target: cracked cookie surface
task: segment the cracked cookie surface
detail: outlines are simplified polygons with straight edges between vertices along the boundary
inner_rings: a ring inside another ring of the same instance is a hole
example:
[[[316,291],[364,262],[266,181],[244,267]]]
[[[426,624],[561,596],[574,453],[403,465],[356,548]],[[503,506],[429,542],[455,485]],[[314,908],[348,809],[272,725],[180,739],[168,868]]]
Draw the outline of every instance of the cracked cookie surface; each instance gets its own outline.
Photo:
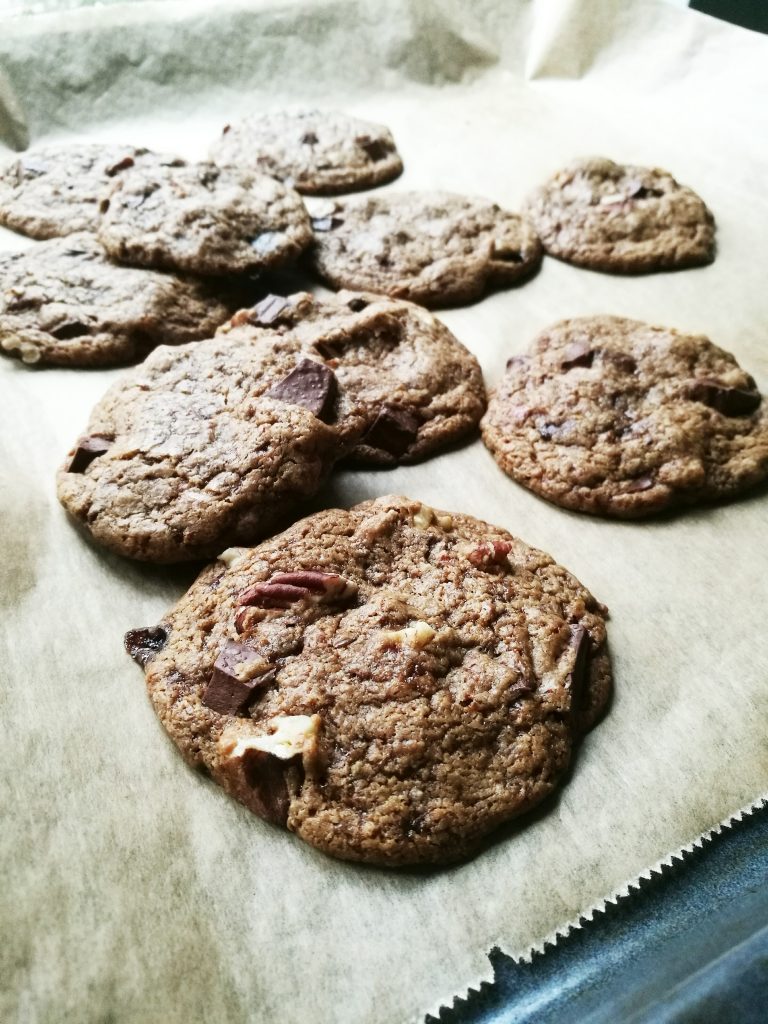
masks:
[[[232,289],[194,278],[113,264],[92,234],[81,233],[45,242],[21,252],[0,254],[0,349],[30,364],[81,367],[114,365],[140,358],[157,345],[182,343],[209,337],[243,301],[243,297]]]
[[[535,227],[548,254],[577,265],[600,271],[619,273],[636,273],[689,267],[712,262],[715,250],[715,228],[713,216],[699,196],[689,188],[680,184],[667,172],[660,169],[618,164],[603,157],[575,161],[531,194],[524,205],[524,211]]]
[[[160,159],[146,150],[134,147],[96,144],[82,145],[51,145],[27,152],[5,163],[0,170],[0,225],[41,240],[81,231],[95,231],[99,221],[98,203],[104,190],[117,175],[138,161]]]
[[[568,767],[578,735],[596,722],[609,702],[612,684],[605,629],[606,611],[566,569],[503,530],[464,515],[442,513],[405,498],[389,496],[343,510],[321,511],[255,548],[228,550],[206,570],[158,626],[129,632],[125,646],[145,670],[149,694],[160,719],[188,762],[205,767],[219,784],[258,815],[287,827],[313,846],[341,858],[393,866],[450,862],[472,855],[492,830],[540,802],[557,787]]]
[[[492,395],[481,427],[484,441],[503,470],[520,483],[553,502],[575,510],[627,518],[648,515],[672,507],[734,496],[768,477],[768,411],[753,378],[741,368],[733,357],[705,338],[622,318],[603,316],[562,321],[540,334],[527,354],[510,359],[504,379]]]
[[[476,428],[485,407],[485,390],[478,361],[439,320],[417,305],[373,294],[342,292],[326,300],[303,292],[286,297],[270,296],[252,309],[241,311],[218,332],[233,338],[244,337],[267,343],[273,338],[293,337],[308,358],[321,358],[333,369],[340,389],[369,424],[351,456],[356,462],[378,465],[391,465],[420,459],[465,437]]]
[[[313,238],[308,216],[298,193],[263,174],[231,167],[222,168],[211,164],[185,164],[170,166],[156,165],[128,168],[102,198],[98,237],[112,258],[130,264],[209,275],[248,273],[279,269],[293,262]]]
[[[294,112],[275,112],[252,116],[237,124],[226,126],[220,138],[211,150],[210,157],[215,163],[254,169],[288,183],[299,192],[307,194],[334,194],[369,188],[392,180],[402,172],[402,163],[390,131],[384,126],[357,119],[337,111],[302,110]]]
[[[491,287],[509,285],[531,274],[541,264],[542,246],[529,221],[486,200],[445,193],[417,192],[391,193],[340,200],[316,200],[308,203],[316,239],[310,253],[316,273],[333,287],[374,291],[433,307],[473,301]]]

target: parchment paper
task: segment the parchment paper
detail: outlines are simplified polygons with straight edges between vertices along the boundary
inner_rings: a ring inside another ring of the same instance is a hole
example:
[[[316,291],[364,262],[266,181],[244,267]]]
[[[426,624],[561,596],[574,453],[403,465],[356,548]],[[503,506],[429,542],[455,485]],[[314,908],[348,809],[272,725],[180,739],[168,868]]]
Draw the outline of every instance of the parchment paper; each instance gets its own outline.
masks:
[[[152,715],[140,673],[121,650],[124,630],[155,622],[191,581],[193,570],[145,568],[95,549],[72,528],[54,499],[53,472],[103,391],[121,372],[35,371],[2,359],[2,493],[2,834],[0,1018],[36,1022],[372,1022],[415,1021],[491,973],[486,953],[494,944],[518,956],[768,789],[765,616],[768,508],[766,490],[738,502],[643,524],[609,522],[558,510],[505,478],[479,441],[416,467],[339,475],[317,504],[345,504],[396,491],[498,523],[553,554],[608,604],[617,691],[612,711],[584,744],[563,795],[465,866],[432,873],[390,872],[337,863],[258,820],[183,763]],[[718,220],[718,258],[708,268],[633,278],[594,274],[548,259],[535,280],[443,317],[480,359],[490,384],[543,326],[563,316],[609,312],[706,333],[737,356],[768,392],[768,290],[765,275],[768,40],[676,8],[612,0],[325,2],[200,5],[165,0],[3,20],[0,36],[0,131],[8,146],[59,138],[125,140],[200,156],[223,123],[252,108],[291,102],[337,105],[392,126],[407,172],[392,188],[442,188],[485,195],[514,209],[532,186],[573,156],[596,153],[665,167],[705,196]],[[0,247],[31,244],[4,232]]]

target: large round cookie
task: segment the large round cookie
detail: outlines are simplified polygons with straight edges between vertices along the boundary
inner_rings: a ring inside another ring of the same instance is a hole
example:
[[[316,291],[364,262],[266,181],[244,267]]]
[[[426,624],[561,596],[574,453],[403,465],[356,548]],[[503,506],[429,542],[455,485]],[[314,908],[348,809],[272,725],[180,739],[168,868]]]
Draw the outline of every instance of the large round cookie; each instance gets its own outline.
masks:
[[[102,218],[97,235],[111,257],[130,264],[209,275],[259,272],[279,268],[294,261],[313,238],[308,216],[298,194],[267,175],[231,167],[221,168],[211,164],[187,164],[172,167],[157,165],[137,166],[122,173],[101,203]]]
[[[190,764],[205,767],[224,788],[259,816],[286,826],[315,847],[342,858],[392,866],[455,861],[472,854],[491,830],[540,802],[557,787],[568,767],[578,733],[593,725],[610,700],[611,680],[603,608],[569,572],[505,531],[467,516],[442,513],[405,498],[383,497],[350,509],[322,511],[256,548],[225,551],[158,626],[129,632],[126,648],[145,669],[149,694],[163,724]]]
[[[481,426],[485,442],[504,471],[531,490],[569,509],[621,517],[641,517],[673,506],[730,497],[768,477],[768,412],[752,377],[740,368],[734,358],[705,338],[618,317],[600,316],[562,321],[539,335],[528,354],[510,359],[504,379],[492,396]]]
[[[510,284],[533,272],[541,262],[542,246],[527,220],[485,200],[446,193],[408,192],[309,203],[316,240],[311,252],[314,268],[331,286],[379,292],[434,307],[472,301],[480,297],[490,286]]]
[[[51,145],[29,152],[7,162],[0,170],[0,225],[39,239],[47,239],[81,231],[95,231],[98,224],[98,203],[102,193],[114,177],[147,155],[147,150],[128,146],[94,144],[82,145]]]
[[[602,157],[577,161],[556,174],[528,198],[523,209],[534,225],[548,254],[590,269],[618,273],[635,273],[688,267],[711,262],[714,257],[714,218],[702,200],[691,189],[681,185],[667,172],[659,169],[617,164]]]
[[[209,337],[243,300],[231,290],[198,279],[116,265],[110,261],[93,235],[81,233],[41,243],[21,252],[0,254],[0,348],[30,364],[83,367],[112,365],[139,358],[159,344],[176,344]]]
[[[170,562],[212,557],[228,544],[250,542],[290,522],[299,502],[316,493],[336,459],[353,447],[367,425],[339,389],[333,371],[320,358],[308,359],[294,340],[277,338],[260,345],[249,338],[221,336],[188,345],[158,348],[138,367],[114,385],[93,410],[85,435],[78,440],[58,475],[58,497],[67,510],[98,542],[125,556],[152,562]]]
[[[333,369],[340,388],[369,426],[352,454],[355,461],[386,466],[420,459],[459,440],[475,429],[485,409],[485,390],[478,361],[439,320],[417,305],[379,295],[343,292],[327,300],[301,292],[288,297],[270,296],[252,309],[239,311],[218,333],[268,343],[273,338],[292,338],[308,358],[321,358]]]
[[[402,172],[402,162],[390,132],[386,127],[357,119],[337,111],[302,110],[294,112],[279,112],[254,115],[235,125],[227,125],[209,155],[215,163],[254,169],[284,181],[303,194],[335,194],[369,188],[392,180]]]

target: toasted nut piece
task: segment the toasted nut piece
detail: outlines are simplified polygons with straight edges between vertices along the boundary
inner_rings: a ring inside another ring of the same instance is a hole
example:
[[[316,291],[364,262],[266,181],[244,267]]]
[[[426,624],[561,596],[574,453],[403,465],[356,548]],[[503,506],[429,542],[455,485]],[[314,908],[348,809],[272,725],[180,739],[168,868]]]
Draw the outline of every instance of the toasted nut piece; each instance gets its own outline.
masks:
[[[245,547],[230,547],[225,550],[218,556],[218,560],[224,563],[228,568],[232,568],[250,549]]]
[[[418,529],[424,530],[434,523],[444,530],[450,530],[452,527],[452,517],[447,514],[438,513],[430,507],[422,504],[419,509],[413,516],[413,525]]]
[[[511,543],[506,541],[495,540],[483,543],[468,552],[467,558],[472,564],[478,567],[493,564],[504,564],[507,560],[506,556],[512,547]]]
[[[382,642],[387,646],[408,646],[421,649],[427,646],[436,634],[434,629],[427,623],[423,621],[418,621],[413,625],[397,631],[384,631],[381,635]]]

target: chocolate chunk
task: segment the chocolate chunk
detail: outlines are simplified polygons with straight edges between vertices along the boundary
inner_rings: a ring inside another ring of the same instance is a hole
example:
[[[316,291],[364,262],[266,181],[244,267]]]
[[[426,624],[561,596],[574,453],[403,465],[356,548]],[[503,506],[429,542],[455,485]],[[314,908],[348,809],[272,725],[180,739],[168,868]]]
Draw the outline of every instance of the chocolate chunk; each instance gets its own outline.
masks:
[[[69,340],[86,335],[90,333],[90,326],[76,321],[66,322],[51,330],[50,334],[59,340]]]
[[[253,699],[257,691],[272,682],[275,676],[274,671],[261,672],[248,679],[248,668],[255,662],[257,666],[265,660],[252,648],[234,641],[227,641],[215,661],[212,675],[202,696],[203,704],[220,714],[235,715],[245,710]]]
[[[560,365],[565,370],[569,370],[575,367],[591,367],[594,357],[594,352],[588,344],[581,342],[574,342],[567,347]]]
[[[320,419],[328,422],[336,397],[338,388],[336,378],[332,370],[321,363],[305,358],[281,381],[266,393],[268,397],[304,407]]]
[[[723,385],[713,379],[703,378],[693,382],[688,389],[687,394],[690,399],[700,402],[728,416],[749,415],[761,405],[762,397],[759,392]]]
[[[365,309],[369,305],[368,301],[360,297],[354,297],[348,301],[347,305],[350,310],[354,312],[359,312]]]
[[[343,219],[335,216],[326,216],[328,217],[312,218],[312,227],[314,231],[329,231],[339,226],[343,223]]]
[[[363,444],[381,450],[398,457],[404,454],[417,437],[421,419],[412,410],[386,402],[380,409],[373,423],[360,442]]]
[[[663,196],[664,192],[660,189],[644,186],[638,179],[634,179],[627,184],[626,191],[628,198],[639,199],[654,197],[657,198]]]
[[[258,303],[250,312],[249,319],[251,323],[266,326],[276,321],[280,315],[290,304],[287,299],[281,296],[270,294]]]
[[[515,263],[520,263],[524,262],[524,258],[522,254],[519,250],[512,250],[496,249],[494,246],[493,255],[494,260]]]
[[[310,131],[303,134],[301,138],[301,143],[307,145],[316,145],[319,140],[317,136],[314,132]]]
[[[256,813],[265,820],[275,824],[286,825],[290,802],[286,773],[290,763],[283,760],[268,752],[256,750],[247,750],[243,757],[243,770],[246,782],[252,788],[252,795],[249,804]]]
[[[653,477],[649,475],[643,475],[629,482],[626,489],[630,493],[642,492],[649,489],[656,485]]]
[[[159,626],[134,629],[127,632],[124,637],[124,645],[127,652],[140,666],[144,667],[164,646],[168,638],[167,630]]]
[[[623,372],[630,373],[635,373],[637,369],[637,364],[633,357],[625,353],[609,351],[603,351],[603,359],[606,359],[613,365]]]
[[[588,668],[591,651],[591,639],[586,629],[580,625],[571,627],[572,637],[571,643],[576,649],[573,667],[569,675],[569,684],[571,695],[571,702],[570,711],[572,717],[577,717],[583,709],[584,698],[588,674]]]
[[[372,161],[376,162],[386,158],[388,154],[388,150],[380,140],[359,139],[358,143]]]
[[[112,177],[122,171],[134,166],[135,162],[134,158],[127,155],[124,158],[105,168],[105,173],[108,177]]]
[[[112,444],[112,439],[99,435],[81,437],[78,441],[74,452],[70,459],[65,471],[73,473],[83,473],[96,458],[108,451]]]

